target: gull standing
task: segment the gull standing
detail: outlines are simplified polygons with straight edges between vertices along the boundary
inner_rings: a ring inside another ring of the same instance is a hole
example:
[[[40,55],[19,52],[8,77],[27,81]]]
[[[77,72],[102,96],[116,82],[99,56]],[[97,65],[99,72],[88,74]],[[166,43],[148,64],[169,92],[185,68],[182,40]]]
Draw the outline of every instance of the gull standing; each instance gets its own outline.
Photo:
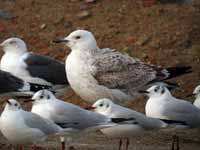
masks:
[[[121,101],[132,100],[140,93],[136,92],[147,85],[147,84],[159,81],[161,81],[187,73],[191,67],[176,67],[164,68],[148,64],[146,64],[138,59],[123,54],[113,49],[107,48],[100,49],[97,45],[96,41],[92,33],[88,31],[84,30],[76,30],[63,39],[53,41],[59,43],[64,43],[71,48],[71,52],[68,56],[66,60],[66,71],[68,80],[73,90],[85,100],[92,103],[101,98],[108,98],[117,101]]]
[[[40,85],[26,82],[19,78],[15,76],[14,76],[8,72],[7,72],[0,70],[0,95],[7,96],[15,96],[13,97],[20,96],[30,96],[32,95],[39,90],[49,88],[50,90],[50,87],[48,86]]]
[[[194,94],[196,98],[193,104],[200,109],[200,85],[199,85],[194,89],[193,94],[193,96]]]
[[[199,128],[200,126],[200,110],[192,104],[189,102],[184,100],[178,99],[172,96],[169,90],[164,86],[159,85],[155,85],[151,87],[146,91],[141,91],[139,92],[146,93],[149,97],[149,98],[146,104],[145,109],[146,115],[149,117],[157,118],[162,119],[169,120],[169,122],[173,121],[177,121],[181,122],[188,128]],[[178,136],[177,138],[177,143],[178,141]]]
[[[48,120],[43,118],[36,114],[29,112],[23,110],[20,105],[17,101],[13,99],[9,99],[1,115],[0,121],[1,127],[1,131],[2,133],[10,143],[15,144],[35,144],[40,141],[42,141],[46,139],[48,135],[57,133],[63,130],[60,127]]]
[[[24,41],[18,38],[9,38],[1,43],[0,45],[3,49],[4,53],[5,52],[1,60],[0,65],[1,70],[9,72],[14,75],[23,80],[28,82],[33,83],[50,86],[57,92],[63,92],[63,91],[67,86],[68,88],[68,82],[66,76],[65,69],[65,65],[62,63],[50,57],[42,55],[27,51],[27,47]]]
[[[157,130],[161,128],[164,128],[168,125],[162,121],[158,119],[147,117],[143,114],[138,112],[121,106],[113,103],[111,100],[107,99],[100,99],[93,104],[91,108],[92,109],[96,112],[111,118],[131,118],[131,117],[135,118],[135,123],[131,124],[121,124],[113,127],[102,129],[101,130],[103,133],[104,134],[110,137],[114,138],[118,138],[120,139],[119,144],[119,150],[121,150],[122,145],[123,143],[123,139],[126,139],[126,150],[128,150],[129,140],[129,138],[141,135],[147,131]]]
[[[50,91],[46,90],[40,90],[32,97],[33,103],[32,109],[31,112],[39,115],[42,117],[50,120],[61,127],[66,131],[74,133],[85,132],[93,131],[96,130],[113,126],[120,122],[133,120],[133,117],[129,118],[113,118],[107,117],[98,113],[92,112],[84,109],[80,107],[73,104],[62,101],[56,98]]]

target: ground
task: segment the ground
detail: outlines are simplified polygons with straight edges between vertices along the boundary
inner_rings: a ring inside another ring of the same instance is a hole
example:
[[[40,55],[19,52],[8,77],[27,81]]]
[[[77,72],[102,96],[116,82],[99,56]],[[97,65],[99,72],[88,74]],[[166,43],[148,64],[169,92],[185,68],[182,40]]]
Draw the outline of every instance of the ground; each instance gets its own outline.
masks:
[[[200,19],[200,4],[199,0],[194,0],[190,3],[167,3],[163,4],[158,2],[152,6],[144,6],[142,0],[97,0],[92,3],[87,3],[82,0],[20,0],[1,0],[0,5],[0,42],[9,37],[17,36],[25,40],[28,46],[29,50],[53,57],[61,61],[65,61],[65,57],[70,52],[68,48],[60,45],[53,44],[52,40],[57,38],[66,36],[75,29],[88,29],[95,35],[99,47],[110,47],[139,58],[145,62],[160,65],[166,67],[178,65],[187,65],[192,66],[193,72],[189,74],[173,80],[180,85],[181,90],[174,92],[176,96],[184,98],[191,93],[193,89],[200,81]],[[163,134],[154,134],[153,138],[148,136],[143,138],[132,139],[140,146],[134,145],[133,149],[152,149],[156,147],[159,149],[170,149],[170,136]],[[198,149],[200,142],[199,134],[196,135],[186,134],[181,141],[185,143],[184,149]],[[72,91],[62,97],[62,99],[82,106],[89,105],[82,100]],[[145,101],[143,97],[130,103],[128,106],[143,113]],[[86,143],[94,143],[98,140],[103,140],[106,145],[112,141],[98,135],[97,140],[86,141]],[[101,144],[100,147],[95,146],[90,149],[101,149]],[[0,54],[4,53],[1,50]],[[191,100],[193,98],[186,98]]]

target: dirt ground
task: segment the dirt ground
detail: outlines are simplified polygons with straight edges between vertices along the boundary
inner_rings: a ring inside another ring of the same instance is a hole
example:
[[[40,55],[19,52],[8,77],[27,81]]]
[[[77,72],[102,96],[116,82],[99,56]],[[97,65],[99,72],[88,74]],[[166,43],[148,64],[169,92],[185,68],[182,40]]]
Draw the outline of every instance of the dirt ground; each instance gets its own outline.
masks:
[[[151,7],[143,5],[142,0],[97,0],[93,3],[87,3],[82,0],[4,0],[0,0],[0,42],[9,37],[17,36],[25,40],[30,51],[34,51],[64,61],[67,54],[70,52],[68,48],[60,45],[54,45],[51,41],[56,38],[65,36],[76,29],[87,29],[93,32],[97,40],[99,47],[109,47],[117,49],[122,52],[125,52],[146,62],[167,67],[180,64],[193,66],[193,73],[172,80],[180,84],[181,90],[175,92],[174,95],[184,98],[193,91],[193,88],[200,83],[200,6],[200,0],[194,0],[190,3],[157,3]],[[156,148],[160,150],[170,148],[170,143],[171,135],[161,133],[157,134],[153,133],[152,136],[145,136],[132,139],[133,143],[130,148],[143,150]],[[117,148],[116,141],[106,138],[100,134],[87,135],[78,137],[74,141],[77,149],[110,149]],[[183,133],[181,141],[184,146],[182,149],[187,149],[195,150],[199,149],[200,143],[200,135],[199,132]],[[61,97],[64,100],[83,106],[89,105],[82,100],[72,91]],[[143,113],[145,101],[143,97],[129,104],[128,106]],[[2,9],[4,12],[3,16],[1,15]],[[85,140],[85,136],[90,136]],[[193,98],[186,98],[192,100]]]

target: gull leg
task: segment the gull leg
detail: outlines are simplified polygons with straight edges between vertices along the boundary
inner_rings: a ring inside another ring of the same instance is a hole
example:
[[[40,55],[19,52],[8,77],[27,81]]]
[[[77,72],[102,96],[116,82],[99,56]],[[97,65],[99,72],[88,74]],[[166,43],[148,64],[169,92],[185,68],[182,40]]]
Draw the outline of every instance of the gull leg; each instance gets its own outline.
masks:
[[[24,146],[20,144],[19,147],[20,150],[24,150]]]
[[[176,136],[177,146],[177,150],[179,150],[179,136]]]
[[[171,150],[176,150],[174,149],[175,143],[176,135],[174,135],[172,139],[172,141]]]
[[[60,137],[61,145],[61,150],[65,150],[65,137],[63,136]]]
[[[4,147],[7,147],[7,144],[0,144],[0,149],[4,149]]]
[[[127,138],[126,145],[126,149],[124,150],[128,150],[129,142],[130,144],[129,138]]]
[[[119,144],[119,150],[121,150],[122,144],[122,139],[120,139]]]
[[[45,150],[47,148],[40,146],[38,146],[34,144],[32,147],[33,150],[37,150],[42,149],[40,150]]]

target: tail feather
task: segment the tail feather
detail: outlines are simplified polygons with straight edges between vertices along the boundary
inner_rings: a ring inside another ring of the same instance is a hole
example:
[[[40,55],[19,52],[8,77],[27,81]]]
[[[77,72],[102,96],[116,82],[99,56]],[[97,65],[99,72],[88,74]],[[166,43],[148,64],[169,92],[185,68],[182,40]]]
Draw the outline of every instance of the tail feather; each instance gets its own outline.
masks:
[[[175,67],[171,67],[167,68],[164,70],[162,71],[165,72],[166,76],[165,80],[180,76],[186,74],[190,73],[193,71],[191,69],[193,68],[189,66],[177,66]]]
[[[188,126],[188,124],[184,121],[171,120],[163,119],[159,119],[162,121],[168,124],[182,125]]]
[[[114,123],[127,123],[138,124],[135,122],[135,118],[111,118],[111,121]]]
[[[50,86],[37,84],[33,83],[29,83],[30,85],[30,91],[34,92],[34,93],[40,90],[47,89],[51,91],[52,91],[52,87]]]

